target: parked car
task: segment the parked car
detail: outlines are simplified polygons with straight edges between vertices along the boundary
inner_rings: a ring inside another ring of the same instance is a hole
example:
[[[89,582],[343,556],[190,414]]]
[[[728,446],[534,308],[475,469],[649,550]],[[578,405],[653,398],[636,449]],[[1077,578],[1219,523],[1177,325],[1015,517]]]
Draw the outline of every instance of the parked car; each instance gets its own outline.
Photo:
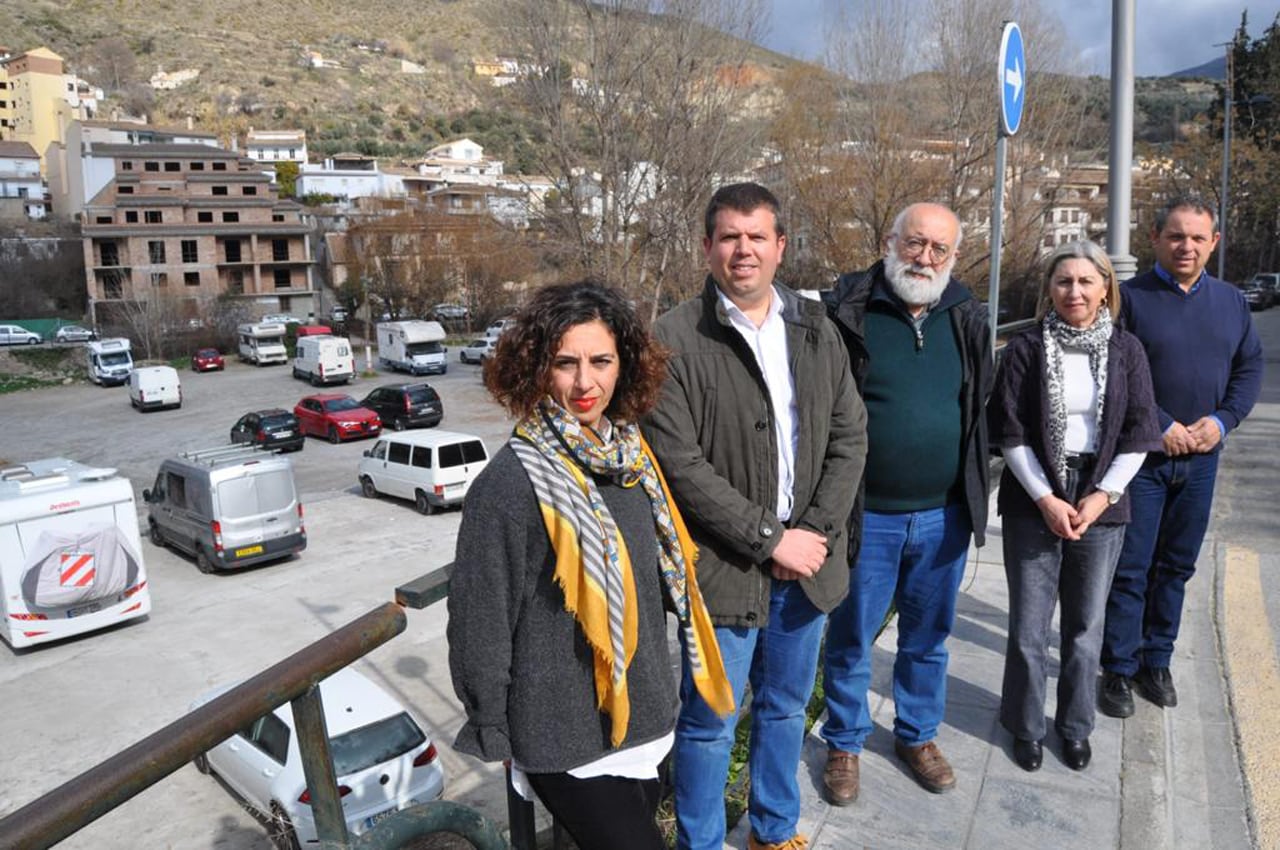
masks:
[[[156,410],[181,407],[182,395],[179,374],[172,366],[151,366],[149,367],[135,367],[128,375],[128,390],[131,405],[140,411]]]
[[[261,324],[280,324],[287,325],[291,323],[298,324],[302,324],[302,320],[289,314],[267,314],[257,321]]]
[[[55,340],[59,342],[85,342],[97,339],[96,332],[78,325],[66,325],[57,329],[55,336]]]
[[[493,353],[497,340],[492,337],[486,337],[473,340],[461,348],[459,357],[462,363],[481,363]]]
[[[514,325],[515,321],[512,317],[497,320],[488,326],[485,331],[485,336],[489,338],[496,339],[500,336],[505,329]]]
[[[360,401],[361,405],[376,412],[384,423],[389,423],[397,432],[407,428],[432,427],[438,424],[443,416],[443,407],[441,399],[435,389],[425,382],[389,384],[376,388]]]
[[[201,348],[192,356],[191,365],[192,370],[197,372],[212,371],[220,371],[225,369],[225,363],[223,355],[215,348]]]
[[[469,309],[464,305],[448,303],[442,303],[434,306],[432,310],[432,317],[441,321],[449,321],[464,320],[468,318],[470,314]]]
[[[38,344],[44,341],[40,334],[32,332],[21,326],[9,324],[0,324],[0,344]]]
[[[383,493],[414,501],[418,512],[429,514],[441,507],[461,504],[471,484],[488,462],[487,450],[482,440],[474,435],[438,431],[383,435],[371,449],[366,451],[358,467],[358,478],[363,496],[374,498]]]
[[[363,406],[348,394],[317,394],[302,398],[293,409],[302,433],[325,437],[334,445],[345,439],[377,436],[382,430],[381,420],[377,413]]]
[[[348,312],[345,306],[337,305],[331,309],[330,317],[333,322],[339,324],[344,323],[348,318]]]
[[[278,451],[298,451],[304,448],[305,439],[296,416],[292,412],[277,408],[250,412],[242,416],[231,428],[230,439],[232,443],[247,443]]]
[[[1256,278],[1245,284],[1241,285],[1241,291],[1251,311],[1261,311],[1274,306],[1276,299],[1276,293],[1271,287]]]
[[[1250,284],[1260,284],[1271,291],[1273,298],[1273,304],[1280,304],[1280,273],[1256,273],[1250,281]]]
[[[319,690],[331,755],[347,831],[352,836],[361,835],[385,817],[397,811],[441,798],[446,777],[433,740],[403,705],[368,678],[349,668],[343,668],[320,683]],[[266,817],[273,847],[315,846],[318,839],[291,704],[286,702],[195,759],[194,765],[202,773],[215,773],[251,807]],[[230,684],[202,696],[191,705],[194,710],[232,688]]]

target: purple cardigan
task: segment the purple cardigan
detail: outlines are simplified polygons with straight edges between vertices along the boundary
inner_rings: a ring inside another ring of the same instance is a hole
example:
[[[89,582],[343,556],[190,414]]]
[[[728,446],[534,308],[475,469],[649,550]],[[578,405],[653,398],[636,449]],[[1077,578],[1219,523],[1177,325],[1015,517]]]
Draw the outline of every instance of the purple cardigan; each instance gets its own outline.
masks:
[[[1003,351],[987,413],[992,447],[1006,448],[1028,444],[1047,473],[1056,496],[1068,499],[1050,471],[1048,430],[1049,402],[1044,372],[1045,355],[1041,324],[1015,335]],[[1163,445],[1147,358],[1137,338],[1116,326],[1109,342],[1107,393],[1095,451],[1097,458],[1089,482],[1096,488],[1117,454],[1163,450]],[[1039,514],[1037,507],[1006,465],[999,488],[998,508],[1001,515],[1013,512]],[[1128,523],[1131,517],[1128,493],[1101,514],[1097,522],[1103,524]]]

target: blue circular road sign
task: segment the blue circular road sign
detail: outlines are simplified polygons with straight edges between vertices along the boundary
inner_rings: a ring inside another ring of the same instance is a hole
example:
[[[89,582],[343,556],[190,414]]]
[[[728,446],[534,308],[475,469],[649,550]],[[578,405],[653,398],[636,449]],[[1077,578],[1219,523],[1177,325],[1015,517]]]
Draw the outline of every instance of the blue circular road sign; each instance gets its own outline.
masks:
[[[999,54],[998,75],[1001,133],[1010,136],[1017,134],[1021,123],[1025,101],[1027,67],[1022,35],[1017,22],[1007,22],[1003,29]]]

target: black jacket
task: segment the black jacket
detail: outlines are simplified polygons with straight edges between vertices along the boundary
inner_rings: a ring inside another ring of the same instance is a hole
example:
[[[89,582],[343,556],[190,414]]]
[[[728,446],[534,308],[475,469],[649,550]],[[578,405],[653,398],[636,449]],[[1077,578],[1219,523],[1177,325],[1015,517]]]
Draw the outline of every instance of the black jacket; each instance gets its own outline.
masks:
[[[985,406],[993,385],[993,363],[989,325],[985,308],[962,283],[951,278],[935,309],[948,311],[962,361],[962,490],[976,545],[984,545],[988,510],[989,476],[988,440]],[[842,275],[834,288],[823,293],[823,300],[845,343],[856,385],[861,396],[871,354],[865,343],[864,320],[871,298],[893,300],[884,273],[883,260],[866,270]],[[865,489],[861,484],[849,526],[850,563],[855,563],[859,546]]]

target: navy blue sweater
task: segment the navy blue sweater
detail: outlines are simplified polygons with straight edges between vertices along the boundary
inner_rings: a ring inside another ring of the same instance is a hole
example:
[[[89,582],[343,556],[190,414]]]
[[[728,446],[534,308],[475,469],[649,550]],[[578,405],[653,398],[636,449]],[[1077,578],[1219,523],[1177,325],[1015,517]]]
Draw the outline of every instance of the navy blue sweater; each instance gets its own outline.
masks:
[[[1125,282],[1121,288],[1123,298],[1121,325],[1140,339],[1148,357],[1162,432],[1175,421],[1188,426],[1205,416],[1215,415],[1230,432],[1247,416],[1260,394],[1263,365],[1262,346],[1253,326],[1248,306],[1238,289],[1207,274],[1190,294],[1163,280],[1153,270]]]

